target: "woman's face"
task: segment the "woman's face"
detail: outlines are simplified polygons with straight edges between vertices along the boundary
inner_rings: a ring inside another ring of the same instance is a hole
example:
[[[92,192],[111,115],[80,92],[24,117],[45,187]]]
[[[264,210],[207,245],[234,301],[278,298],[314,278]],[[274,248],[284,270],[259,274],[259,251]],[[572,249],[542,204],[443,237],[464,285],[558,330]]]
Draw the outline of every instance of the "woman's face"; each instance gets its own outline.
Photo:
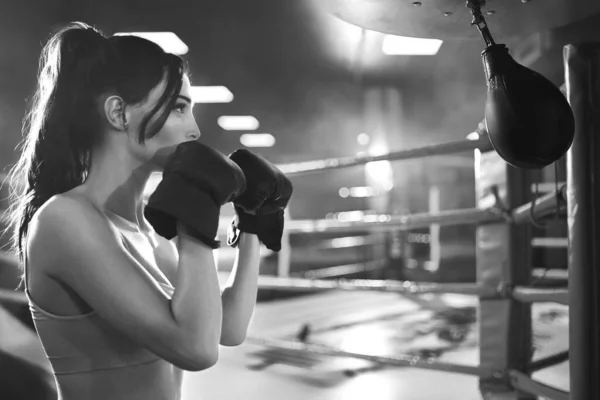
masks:
[[[167,157],[173,152],[178,145],[184,142],[196,140],[200,137],[200,132],[194,117],[192,108],[194,104],[191,98],[191,84],[188,76],[184,75],[181,89],[174,106],[168,113],[168,118],[157,134],[151,138],[147,138],[144,144],[138,144],[139,126],[145,114],[153,108],[159,98],[166,83],[162,82],[151,91],[145,103],[131,110],[129,128],[131,138],[130,142],[133,154],[144,163],[148,163],[154,168],[162,170]],[[149,122],[147,126],[151,126],[153,121],[159,116],[155,115]]]

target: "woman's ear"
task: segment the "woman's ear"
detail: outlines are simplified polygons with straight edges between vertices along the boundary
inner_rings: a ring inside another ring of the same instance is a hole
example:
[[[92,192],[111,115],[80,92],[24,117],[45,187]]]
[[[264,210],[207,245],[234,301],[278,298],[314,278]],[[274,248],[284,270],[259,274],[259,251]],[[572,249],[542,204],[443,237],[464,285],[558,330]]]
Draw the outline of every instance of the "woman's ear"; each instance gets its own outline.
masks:
[[[125,110],[125,104],[122,98],[118,96],[114,95],[107,98],[104,103],[104,110],[105,116],[110,125],[115,129],[121,131],[127,131],[128,126],[128,122],[127,117]]]

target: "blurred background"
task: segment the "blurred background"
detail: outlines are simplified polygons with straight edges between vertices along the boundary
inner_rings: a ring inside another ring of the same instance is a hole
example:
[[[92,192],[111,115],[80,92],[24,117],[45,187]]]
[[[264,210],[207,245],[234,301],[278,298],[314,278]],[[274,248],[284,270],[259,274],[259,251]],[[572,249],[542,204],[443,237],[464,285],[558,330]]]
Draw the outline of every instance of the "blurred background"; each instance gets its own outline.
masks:
[[[91,24],[108,36],[115,34],[149,34],[168,51],[177,52],[190,64],[192,86],[196,86],[194,114],[202,134],[201,141],[226,154],[244,146],[277,164],[348,156],[385,154],[392,151],[464,139],[480,125],[484,115],[486,88],[480,53],[486,47],[482,39],[434,41],[426,55],[424,42],[417,46],[418,55],[399,38],[350,25],[326,13],[319,0],[223,0],[217,1],[181,0],[174,2],[151,0],[67,0],[3,2],[0,20],[0,171],[7,172],[17,159],[23,118],[35,88],[39,53],[53,30],[72,20]],[[342,221],[359,221],[378,215],[396,215],[475,207],[473,152],[398,162],[381,162],[291,178],[296,189],[287,214],[291,220],[336,219]],[[475,282],[475,227],[469,225],[380,233],[290,235],[289,275],[312,278],[344,278],[405,279],[434,282]],[[520,63],[539,72],[559,86],[565,82],[561,48],[567,43],[600,39],[600,15],[574,24],[518,37],[494,36],[497,42],[507,44],[513,57]],[[551,238],[567,236],[563,225],[534,233],[544,251],[534,252],[534,267],[566,268],[566,242]],[[20,274],[12,257],[0,256],[0,288],[12,290],[18,285]],[[282,256],[265,251],[260,273],[277,276]],[[553,190],[554,168],[536,171],[542,193]],[[31,327],[26,306],[9,302],[3,307]],[[233,252],[225,247],[218,251],[219,269],[225,272],[231,268]],[[283,293],[263,291],[259,300],[279,298]],[[6,209],[7,183],[1,187],[0,207]],[[558,181],[565,181],[564,162],[558,162]],[[223,210],[222,231],[232,210]],[[6,249],[10,232],[0,238],[0,245]],[[494,35],[493,15],[488,17],[488,24]]]
[[[0,31],[0,166],[5,173],[17,159],[22,121],[35,86],[39,52],[53,30],[70,21],[85,21],[107,34],[148,34],[166,49],[179,54],[190,64],[192,85],[197,86],[194,114],[202,133],[201,141],[225,153],[244,146],[278,164],[364,154],[373,155],[431,144],[465,139],[482,121],[485,104],[485,80],[480,54],[485,45],[482,39],[435,41],[410,48],[396,37],[352,26],[328,14],[318,0],[195,1],[181,0],[175,4],[159,1],[27,0],[5,4]],[[292,219],[337,219],[342,221],[363,220],[374,215],[400,215],[475,206],[473,152],[392,163],[383,161],[339,170],[294,177],[295,193],[287,214]],[[356,233],[351,235],[291,235],[290,275],[327,278],[345,276],[463,282],[474,281],[474,226],[455,226],[385,234]],[[571,25],[517,37],[495,36],[497,42],[506,43],[516,61],[539,72],[560,86],[563,82],[562,45],[598,37],[598,15]],[[14,288],[19,280],[14,268],[7,265],[0,270],[2,288]],[[262,273],[276,273],[278,258],[266,251]],[[224,248],[220,255],[219,269],[230,268],[231,254]],[[553,181],[554,170],[540,171],[539,181]],[[6,207],[7,184],[2,186],[2,208]],[[232,211],[224,209],[222,231]],[[559,180],[564,181],[564,166],[559,162]],[[0,239],[2,247],[8,244],[8,233]],[[494,15],[487,17],[493,33]],[[538,262],[555,262],[556,256]]]

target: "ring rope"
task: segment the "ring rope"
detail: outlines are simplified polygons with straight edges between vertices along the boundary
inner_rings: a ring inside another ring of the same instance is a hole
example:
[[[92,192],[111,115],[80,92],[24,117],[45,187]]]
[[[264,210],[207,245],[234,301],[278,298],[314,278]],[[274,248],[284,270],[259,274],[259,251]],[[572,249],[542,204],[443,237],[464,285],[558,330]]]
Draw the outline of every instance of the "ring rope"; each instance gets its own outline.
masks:
[[[359,279],[349,279],[327,280],[296,278],[288,278],[260,275],[258,284],[261,289],[276,289],[324,291],[329,290],[358,291],[373,291],[415,294],[435,293],[446,294],[457,294],[481,296],[492,294],[476,284],[466,283],[437,283],[387,280]]]
[[[371,162],[384,161],[395,161],[412,159],[426,157],[446,155],[479,149],[481,151],[491,151],[493,148],[486,134],[480,134],[478,138],[473,140],[463,140],[397,151],[375,156],[369,155],[350,157],[334,158],[278,165],[277,167],[286,175],[291,176],[344,168],[366,164]]]

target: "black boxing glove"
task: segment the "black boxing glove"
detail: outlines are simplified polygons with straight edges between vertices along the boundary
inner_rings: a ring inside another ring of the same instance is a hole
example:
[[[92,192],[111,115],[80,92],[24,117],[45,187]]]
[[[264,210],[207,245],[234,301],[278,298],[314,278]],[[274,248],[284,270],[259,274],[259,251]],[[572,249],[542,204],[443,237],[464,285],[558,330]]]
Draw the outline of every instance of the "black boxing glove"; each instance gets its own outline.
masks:
[[[144,214],[157,233],[169,240],[177,235],[177,221],[184,223],[190,230],[190,234],[214,249],[220,246],[219,241],[215,240],[217,233],[221,206],[240,195],[247,188],[244,174],[237,164],[221,153],[197,141],[190,141],[178,145],[175,151],[166,162],[162,180],[149,198]]]
[[[240,232],[256,234],[261,242],[270,250],[277,252],[281,249],[281,241],[284,225],[284,212],[293,192],[292,182],[276,167],[264,158],[244,149],[234,151],[229,157],[243,170],[247,185],[245,192],[233,201],[236,214],[229,228],[227,242],[232,247],[236,247],[240,236]]]
[[[227,244],[232,247],[236,247],[242,232],[256,234],[261,242],[270,250],[277,252],[281,251],[281,239],[283,234],[284,224],[284,210],[280,210],[270,214],[256,215],[249,214],[239,207],[235,206],[236,214],[229,227],[227,234]]]

